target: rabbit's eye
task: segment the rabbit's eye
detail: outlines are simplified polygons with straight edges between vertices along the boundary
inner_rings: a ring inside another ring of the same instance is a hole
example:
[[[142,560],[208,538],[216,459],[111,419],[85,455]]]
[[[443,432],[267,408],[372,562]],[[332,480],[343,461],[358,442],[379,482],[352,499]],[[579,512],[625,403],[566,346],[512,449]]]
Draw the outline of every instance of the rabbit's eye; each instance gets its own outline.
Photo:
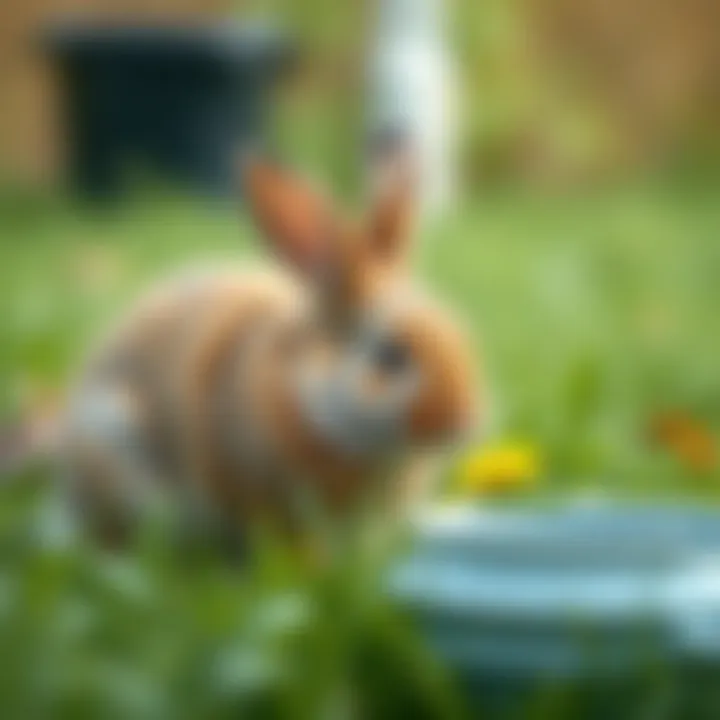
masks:
[[[411,361],[411,355],[408,346],[396,340],[388,340],[380,344],[377,348],[375,355],[375,362],[376,366],[381,372],[389,374],[395,374],[400,373],[407,369]]]

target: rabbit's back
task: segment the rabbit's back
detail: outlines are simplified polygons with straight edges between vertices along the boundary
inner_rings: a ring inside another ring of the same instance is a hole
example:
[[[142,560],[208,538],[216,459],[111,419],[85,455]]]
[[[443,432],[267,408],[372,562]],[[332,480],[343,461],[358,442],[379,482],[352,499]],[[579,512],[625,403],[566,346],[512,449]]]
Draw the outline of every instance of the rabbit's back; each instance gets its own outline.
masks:
[[[113,377],[121,377],[138,386],[150,397],[157,393],[168,394],[167,401],[181,401],[195,374],[202,371],[209,357],[255,328],[296,312],[303,303],[302,293],[289,279],[278,273],[211,270],[199,273],[181,274],[154,289],[123,317],[93,353],[83,372],[80,387]]]

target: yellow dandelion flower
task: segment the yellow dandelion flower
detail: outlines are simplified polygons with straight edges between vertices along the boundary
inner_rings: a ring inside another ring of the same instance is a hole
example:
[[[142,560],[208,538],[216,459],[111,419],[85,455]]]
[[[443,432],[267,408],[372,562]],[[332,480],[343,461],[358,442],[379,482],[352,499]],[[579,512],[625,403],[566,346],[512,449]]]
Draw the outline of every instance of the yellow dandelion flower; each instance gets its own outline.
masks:
[[[459,464],[459,484],[462,491],[474,494],[496,494],[532,488],[541,472],[541,461],[539,449],[531,443],[508,442],[477,449],[472,452]]]

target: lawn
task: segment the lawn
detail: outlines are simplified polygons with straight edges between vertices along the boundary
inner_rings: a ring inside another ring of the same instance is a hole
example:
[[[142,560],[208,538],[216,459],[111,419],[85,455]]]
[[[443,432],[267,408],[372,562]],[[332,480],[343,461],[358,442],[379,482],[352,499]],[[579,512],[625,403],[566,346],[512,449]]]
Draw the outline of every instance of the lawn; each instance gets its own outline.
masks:
[[[427,234],[418,252],[419,271],[465,315],[478,345],[478,361],[488,373],[488,398],[495,435],[536,442],[545,457],[545,489],[580,483],[617,492],[713,492],[717,477],[649,444],[647,430],[657,412],[675,411],[711,431],[720,420],[720,385],[717,381],[720,341],[713,331],[720,302],[720,207],[715,186],[696,189],[643,186],[585,196],[544,198],[499,194],[471,204]],[[2,410],[9,416],[60,388],[94,333],[125,307],[139,290],[180,265],[210,259],[242,264],[245,254],[259,250],[253,230],[239,220],[236,208],[154,200],[104,214],[31,206],[1,211],[0,279]]]
[[[463,207],[456,217],[429,231],[417,255],[420,272],[465,315],[478,343],[478,361],[487,371],[494,437],[536,444],[545,460],[535,495],[553,496],[571,489],[629,497],[692,495],[706,499],[718,493],[718,470],[666,443],[651,442],[650,429],[657,414],[672,412],[700,434],[713,435],[720,422],[720,339],[713,329],[720,304],[720,185],[696,188],[643,185],[574,196],[541,197],[497,192]],[[180,558],[150,531],[130,556],[108,558],[63,533],[39,475],[32,471],[25,482],[8,484],[0,500],[0,702],[6,717],[97,717],[98,708],[116,707],[116,717],[251,717],[317,718],[357,703],[372,717],[392,717],[409,703],[422,704],[430,716],[454,717],[458,706],[442,672],[378,592],[382,563],[359,554],[332,572],[309,578],[274,552],[243,575],[206,556]],[[238,220],[236,208],[158,198],[102,213],[33,201],[0,207],[0,344],[1,408],[6,422],[35,410],[59,392],[92,334],[125,306],[139,289],[179,265],[221,257],[231,264],[256,251],[251,228]]]

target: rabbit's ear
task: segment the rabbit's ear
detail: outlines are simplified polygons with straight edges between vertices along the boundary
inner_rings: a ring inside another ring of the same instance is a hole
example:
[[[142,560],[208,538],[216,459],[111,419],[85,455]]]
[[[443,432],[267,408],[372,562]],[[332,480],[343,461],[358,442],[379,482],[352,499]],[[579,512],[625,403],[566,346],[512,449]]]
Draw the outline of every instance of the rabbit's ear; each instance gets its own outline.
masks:
[[[406,143],[398,141],[390,147],[383,147],[377,152],[373,168],[372,207],[368,230],[371,249],[376,256],[389,261],[395,261],[403,258],[408,250],[412,236],[417,207],[417,178],[415,157]]]
[[[325,273],[334,262],[340,231],[340,223],[325,200],[313,191],[303,182],[271,163],[254,159],[243,162],[242,172],[245,196],[252,214],[270,244],[280,257],[305,274],[316,276]]]

